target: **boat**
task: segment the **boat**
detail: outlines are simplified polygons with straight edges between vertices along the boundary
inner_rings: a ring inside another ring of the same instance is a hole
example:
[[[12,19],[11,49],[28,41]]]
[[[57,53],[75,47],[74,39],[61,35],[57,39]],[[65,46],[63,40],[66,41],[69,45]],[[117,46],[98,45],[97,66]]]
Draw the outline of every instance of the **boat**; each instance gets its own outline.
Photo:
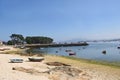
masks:
[[[120,49],[120,45],[119,47],[116,48]]]
[[[106,54],[106,50],[103,50],[102,53],[105,54]]]
[[[68,49],[66,50],[65,51],[65,52],[69,52],[73,51]]]
[[[69,52],[69,56],[76,55],[76,53],[74,52]]]
[[[23,61],[23,59],[19,58],[14,58],[10,59],[10,62],[13,63],[22,63]]]
[[[10,48],[0,48],[0,51],[10,50]]]
[[[29,57],[29,59],[28,57],[29,61],[38,62],[40,62],[44,60],[44,58],[42,57]]]
[[[5,49],[0,48],[0,51],[4,51]]]

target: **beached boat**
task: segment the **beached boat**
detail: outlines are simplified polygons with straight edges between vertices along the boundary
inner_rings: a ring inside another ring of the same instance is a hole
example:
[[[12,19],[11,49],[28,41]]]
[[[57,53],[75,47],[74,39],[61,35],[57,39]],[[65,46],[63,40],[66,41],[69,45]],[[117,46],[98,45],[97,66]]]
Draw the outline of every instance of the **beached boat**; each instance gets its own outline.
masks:
[[[10,50],[10,48],[0,48],[0,51]]]
[[[19,58],[14,58],[10,59],[10,62],[13,63],[22,63],[23,61],[23,59]]]
[[[0,51],[4,51],[5,49],[0,48]]]
[[[44,60],[44,58],[42,57],[29,57],[29,59],[28,57],[29,61],[38,62],[40,62]]]

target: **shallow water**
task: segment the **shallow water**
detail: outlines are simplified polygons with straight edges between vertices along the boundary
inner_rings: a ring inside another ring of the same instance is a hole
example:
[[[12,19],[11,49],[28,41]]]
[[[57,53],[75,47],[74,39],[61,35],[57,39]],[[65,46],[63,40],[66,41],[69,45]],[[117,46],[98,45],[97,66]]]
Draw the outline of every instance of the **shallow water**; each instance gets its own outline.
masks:
[[[38,50],[41,51],[42,51],[46,53],[58,55],[69,56],[69,52],[66,52],[66,50],[71,50],[71,51],[76,53],[77,54],[73,56],[76,57],[86,59],[98,60],[103,61],[109,61],[116,62],[120,62],[120,49],[118,49],[116,48],[120,45],[119,44],[118,42],[99,42],[97,43],[89,43],[89,46],[79,46],[65,47],[54,47],[42,48]],[[106,54],[101,53],[103,52],[101,51],[106,50]]]

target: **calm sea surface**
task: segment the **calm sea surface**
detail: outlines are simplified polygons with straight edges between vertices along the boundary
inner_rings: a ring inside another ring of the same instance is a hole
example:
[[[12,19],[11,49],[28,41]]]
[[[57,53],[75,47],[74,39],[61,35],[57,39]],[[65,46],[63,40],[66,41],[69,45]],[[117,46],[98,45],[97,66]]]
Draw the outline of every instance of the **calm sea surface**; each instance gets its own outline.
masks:
[[[100,42],[96,43],[89,43],[89,45],[87,46],[79,46],[65,47],[53,47],[43,48],[39,49],[39,50],[49,54],[61,55],[65,56],[69,56],[69,52],[66,52],[66,50],[71,50],[71,51],[76,53],[76,55],[74,55],[74,57],[86,59],[98,60],[105,61],[120,62],[120,49],[117,49],[118,46],[120,46],[118,42]],[[101,53],[103,52],[101,51],[106,50],[106,54]]]

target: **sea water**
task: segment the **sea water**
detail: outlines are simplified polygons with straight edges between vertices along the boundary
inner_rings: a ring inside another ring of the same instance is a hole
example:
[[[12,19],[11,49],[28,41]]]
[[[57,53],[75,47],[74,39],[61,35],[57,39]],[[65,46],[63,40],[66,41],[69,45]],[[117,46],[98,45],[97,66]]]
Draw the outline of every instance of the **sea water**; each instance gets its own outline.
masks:
[[[66,52],[66,50],[70,50],[75,53],[77,54],[72,56],[74,57],[86,59],[97,60],[105,61],[120,62],[120,49],[117,48],[119,45],[120,47],[119,42],[95,42],[93,43],[89,43],[89,45],[87,46],[80,46],[64,47],[54,47],[40,48],[39,51],[41,51],[45,53],[52,54],[56,55],[69,56],[69,53],[71,52]],[[106,53],[102,53],[102,51],[104,51],[105,49]]]

